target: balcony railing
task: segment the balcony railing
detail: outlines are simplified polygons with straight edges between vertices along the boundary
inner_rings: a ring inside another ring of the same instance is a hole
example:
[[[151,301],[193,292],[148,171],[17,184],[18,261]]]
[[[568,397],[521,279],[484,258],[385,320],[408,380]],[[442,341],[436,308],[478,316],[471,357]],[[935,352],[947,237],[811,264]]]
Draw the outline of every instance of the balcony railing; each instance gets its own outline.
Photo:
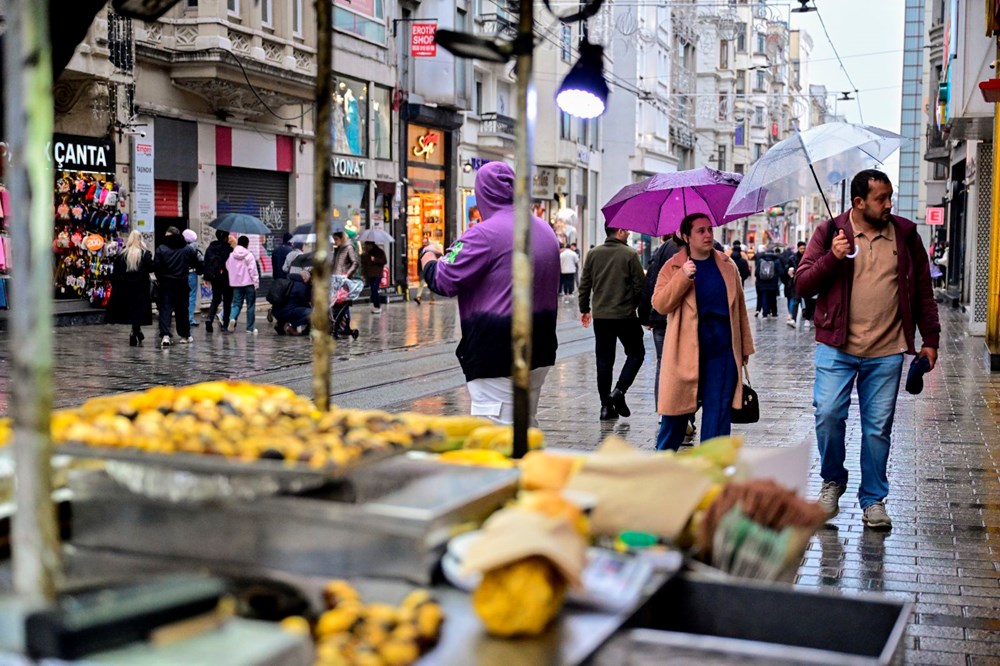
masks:
[[[480,136],[495,136],[513,140],[515,135],[515,119],[504,115],[493,112],[489,112],[481,114],[480,131]]]
[[[479,18],[482,23],[482,34],[502,36],[512,38],[516,37],[517,32],[516,19],[502,14],[493,13],[491,14],[482,14]]]

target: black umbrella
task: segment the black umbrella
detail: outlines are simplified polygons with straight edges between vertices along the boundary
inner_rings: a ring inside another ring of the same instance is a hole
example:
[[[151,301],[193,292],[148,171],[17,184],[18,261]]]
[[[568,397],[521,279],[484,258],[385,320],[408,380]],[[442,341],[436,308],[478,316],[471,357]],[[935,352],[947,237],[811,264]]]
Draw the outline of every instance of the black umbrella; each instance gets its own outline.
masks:
[[[268,235],[273,232],[257,218],[248,214],[238,213],[228,213],[211,222],[209,226],[219,230],[226,231],[237,234],[256,235]]]

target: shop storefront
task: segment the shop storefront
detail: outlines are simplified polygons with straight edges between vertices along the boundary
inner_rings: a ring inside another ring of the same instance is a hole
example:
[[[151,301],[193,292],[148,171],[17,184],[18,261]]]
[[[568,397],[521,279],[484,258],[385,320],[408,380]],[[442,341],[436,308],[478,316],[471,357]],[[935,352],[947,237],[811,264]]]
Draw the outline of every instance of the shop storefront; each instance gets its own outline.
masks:
[[[152,209],[153,229],[143,222],[140,227],[144,233],[153,232],[156,245],[163,241],[167,227],[175,227],[183,230],[189,226],[191,185],[198,182],[198,148],[197,123],[161,117],[150,118],[147,126],[153,130],[144,137],[134,138],[133,185],[137,223],[149,214],[140,217],[139,212],[150,205],[145,200],[151,183],[153,195]],[[202,238],[203,248],[211,238]]]
[[[410,124],[407,129],[408,135],[407,173],[408,185],[406,204],[407,238],[407,279],[411,287],[419,281],[419,253],[425,241],[445,248],[451,240],[446,232],[446,219],[450,212],[446,208],[445,196],[447,175],[445,138],[446,132],[420,125]]]
[[[111,274],[114,256],[122,249],[131,226],[124,189],[115,180],[115,147],[109,139],[59,134],[53,134],[50,154],[55,172],[53,250],[55,254],[54,297],[58,299],[85,299],[94,307],[106,307],[111,291]]]
[[[281,243],[282,235],[289,230],[289,179],[287,173],[252,169],[219,166],[217,173],[217,209],[219,217],[228,213],[245,213],[259,218],[271,232],[266,236],[250,236],[250,249],[259,258],[264,274],[270,274],[272,269],[270,258],[274,248]]]

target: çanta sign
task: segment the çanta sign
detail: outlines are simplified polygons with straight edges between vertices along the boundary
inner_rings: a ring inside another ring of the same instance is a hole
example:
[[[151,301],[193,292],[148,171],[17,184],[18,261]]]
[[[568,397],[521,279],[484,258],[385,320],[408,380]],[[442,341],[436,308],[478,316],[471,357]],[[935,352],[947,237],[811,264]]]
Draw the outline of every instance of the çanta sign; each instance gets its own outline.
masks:
[[[57,170],[78,171],[105,173],[112,173],[115,169],[115,157],[114,146],[109,140],[82,136],[59,134],[53,134],[50,156]]]
[[[411,31],[411,55],[414,57],[435,57],[437,45],[434,39],[437,27],[436,21],[433,23],[413,23]]]
[[[943,225],[944,221],[944,207],[928,207],[926,210],[926,224],[931,225]]]

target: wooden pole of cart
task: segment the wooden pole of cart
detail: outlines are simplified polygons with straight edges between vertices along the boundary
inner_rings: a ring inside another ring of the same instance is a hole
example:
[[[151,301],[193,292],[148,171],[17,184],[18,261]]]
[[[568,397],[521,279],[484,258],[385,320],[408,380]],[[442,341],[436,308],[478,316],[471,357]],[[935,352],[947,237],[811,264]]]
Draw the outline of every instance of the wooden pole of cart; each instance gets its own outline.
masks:
[[[528,452],[528,443],[532,330],[533,324],[533,264],[531,246],[531,210],[530,187],[534,123],[537,101],[532,79],[534,26],[533,11],[533,0],[519,0],[519,22],[516,49],[517,106],[518,112],[515,127],[516,148],[515,213],[513,268],[513,303],[512,326],[513,364],[512,370],[513,392],[513,458],[521,458]]]
[[[329,407],[331,372],[330,364],[332,341],[330,334],[330,274],[331,268],[329,238],[332,213],[331,200],[331,129],[330,124],[332,101],[332,3],[320,0],[315,3],[317,15],[317,66],[314,126],[314,197],[315,215],[314,226],[316,237],[312,276],[313,304],[311,316],[311,335],[313,355],[313,389],[314,401],[319,411],[327,411]]]
[[[3,86],[10,163],[5,182],[19,205],[12,228],[13,256],[9,345],[11,353],[10,412],[13,422],[13,445],[16,470],[15,509],[11,540],[14,588],[21,600],[31,605],[53,600],[62,573],[56,514],[52,499],[50,414],[52,402],[52,303],[50,298],[52,273],[52,202],[53,170],[47,154],[53,131],[52,72],[47,2],[35,0],[11,0],[7,2]]]

